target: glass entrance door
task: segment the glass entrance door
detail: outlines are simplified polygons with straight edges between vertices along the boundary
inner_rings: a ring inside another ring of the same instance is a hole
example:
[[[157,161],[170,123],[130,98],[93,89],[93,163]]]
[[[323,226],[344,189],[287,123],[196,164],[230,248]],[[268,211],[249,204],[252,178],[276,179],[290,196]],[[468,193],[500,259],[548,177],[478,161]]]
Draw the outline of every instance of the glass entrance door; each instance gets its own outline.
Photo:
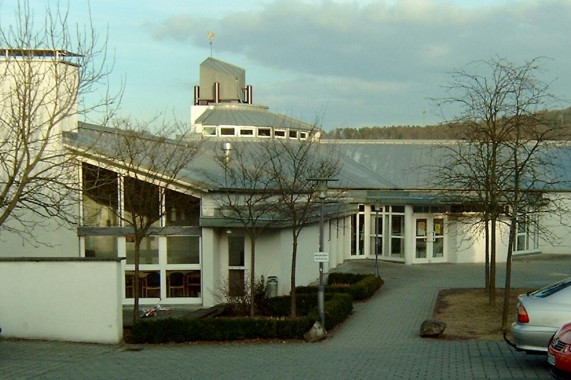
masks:
[[[445,239],[445,219],[441,217],[427,216],[417,215],[415,219],[414,253],[413,262],[418,263],[446,262]]]

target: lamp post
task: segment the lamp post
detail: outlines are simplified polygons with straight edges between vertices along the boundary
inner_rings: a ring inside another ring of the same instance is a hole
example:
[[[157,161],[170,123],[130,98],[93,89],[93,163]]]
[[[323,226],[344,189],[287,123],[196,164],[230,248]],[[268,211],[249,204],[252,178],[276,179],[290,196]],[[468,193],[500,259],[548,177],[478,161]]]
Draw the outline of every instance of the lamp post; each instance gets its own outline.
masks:
[[[317,182],[317,194],[320,201],[320,213],[319,236],[319,252],[324,253],[324,205],[327,194],[329,181],[336,181],[336,179],[328,178],[311,178],[307,180]],[[321,323],[324,329],[325,327],[324,294],[325,288],[323,280],[323,261],[319,260],[319,274],[318,297],[318,311]]]

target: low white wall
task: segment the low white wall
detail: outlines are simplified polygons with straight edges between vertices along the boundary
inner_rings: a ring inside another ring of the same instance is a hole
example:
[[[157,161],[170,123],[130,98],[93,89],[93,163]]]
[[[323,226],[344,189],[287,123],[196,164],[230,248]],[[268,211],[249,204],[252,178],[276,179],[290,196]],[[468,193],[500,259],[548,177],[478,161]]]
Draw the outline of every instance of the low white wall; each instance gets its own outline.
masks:
[[[0,259],[0,277],[1,281],[0,302],[0,320],[1,336],[15,338],[57,340],[83,342],[108,343],[119,343],[123,336],[123,324],[121,300],[121,268],[119,260],[100,260],[80,258],[14,258],[12,259]]]

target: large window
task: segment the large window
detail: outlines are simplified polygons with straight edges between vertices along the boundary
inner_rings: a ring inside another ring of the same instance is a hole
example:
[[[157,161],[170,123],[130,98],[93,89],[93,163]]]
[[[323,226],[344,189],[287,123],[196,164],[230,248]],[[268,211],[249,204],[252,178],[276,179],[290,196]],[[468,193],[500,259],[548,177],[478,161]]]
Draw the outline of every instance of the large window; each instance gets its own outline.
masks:
[[[245,240],[243,236],[228,236],[228,256],[229,274],[228,278],[229,296],[236,297],[244,296],[245,292],[245,261],[244,244]]]
[[[404,258],[405,237],[404,232],[405,227],[404,206],[386,206],[376,205],[371,207],[369,234],[370,238],[369,249],[369,255],[373,255],[377,254],[389,258]]]
[[[140,271],[138,292],[141,298],[194,298],[201,297],[201,275],[200,234],[198,230],[200,215],[200,199],[183,193],[168,189],[164,191],[164,197],[161,197],[161,189],[155,185],[132,177],[122,177],[111,171],[83,163],[83,224],[84,230],[83,241],[86,257],[106,258],[125,257],[124,266],[124,297],[131,300],[136,292],[134,287],[135,253],[135,237],[131,228],[133,223],[141,227],[141,222],[152,222],[151,235],[142,238],[139,254]],[[235,269],[244,271],[244,262]]]

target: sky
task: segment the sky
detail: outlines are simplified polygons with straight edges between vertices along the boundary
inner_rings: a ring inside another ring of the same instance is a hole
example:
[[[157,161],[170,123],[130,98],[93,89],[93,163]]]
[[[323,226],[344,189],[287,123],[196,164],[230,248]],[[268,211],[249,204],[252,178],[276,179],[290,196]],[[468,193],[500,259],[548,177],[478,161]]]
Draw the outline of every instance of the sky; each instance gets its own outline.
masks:
[[[540,80],[550,83],[549,91],[563,100],[555,107],[562,110],[571,104],[571,0],[216,0],[92,0],[60,2],[60,7],[68,7],[70,23],[85,25],[91,20],[97,32],[108,39],[107,48],[114,64],[109,80],[112,90],[125,85],[119,114],[143,120],[160,115],[173,115],[180,120],[189,120],[194,88],[199,82],[199,64],[210,56],[246,69],[246,83],[253,86],[253,102],[270,107],[270,111],[287,115],[311,123],[317,123],[326,130],[349,127],[434,124],[453,117],[454,109],[443,116],[433,100],[445,96],[445,86],[451,82],[451,73],[479,60],[502,58],[517,65],[541,56]],[[16,0],[0,0],[0,27],[5,28],[12,23]],[[50,0],[30,0],[34,16],[40,19],[47,3],[53,7],[58,3]],[[209,32],[216,34],[210,46]]]

